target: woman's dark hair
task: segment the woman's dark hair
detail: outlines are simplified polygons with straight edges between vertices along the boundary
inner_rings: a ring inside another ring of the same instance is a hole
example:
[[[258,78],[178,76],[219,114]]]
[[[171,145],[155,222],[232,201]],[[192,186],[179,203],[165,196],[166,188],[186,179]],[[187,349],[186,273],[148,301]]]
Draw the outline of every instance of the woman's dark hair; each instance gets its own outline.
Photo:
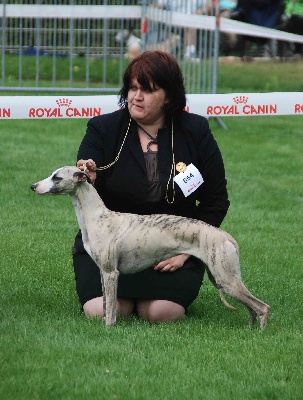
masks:
[[[126,108],[128,92],[131,86],[133,78],[137,80],[144,90],[153,91],[157,88],[161,88],[164,89],[169,100],[169,103],[165,107],[165,112],[174,115],[178,113],[184,109],[186,105],[186,97],[183,76],[179,66],[174,57],[167,53],[159,51],[147,51],[138,56],[130,63],[125,72],[123,78],[123,85],[119,94],[119,105]]]

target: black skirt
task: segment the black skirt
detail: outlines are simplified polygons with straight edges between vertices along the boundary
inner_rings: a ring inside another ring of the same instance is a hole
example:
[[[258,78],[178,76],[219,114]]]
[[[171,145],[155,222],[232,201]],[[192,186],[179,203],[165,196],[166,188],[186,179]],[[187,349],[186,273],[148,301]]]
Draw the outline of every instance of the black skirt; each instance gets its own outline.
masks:
[[[173,272],[165,272],[155,271],[152,267],[134,274],[120,274],[118,282],[118,297],[135,299],[156,300],[168,300],[174,302],[183,306],[186,310],[189,306],[197,297],[202,283],[205,270],[204,264],[199,260],[193,257],[189,257],[183,267]],[[92,259],[87,253],[76,251],[73,251],[73,260],[76,284],[76,290],[82,307],[88,301],[94,298],[103,296],[99,269]]]

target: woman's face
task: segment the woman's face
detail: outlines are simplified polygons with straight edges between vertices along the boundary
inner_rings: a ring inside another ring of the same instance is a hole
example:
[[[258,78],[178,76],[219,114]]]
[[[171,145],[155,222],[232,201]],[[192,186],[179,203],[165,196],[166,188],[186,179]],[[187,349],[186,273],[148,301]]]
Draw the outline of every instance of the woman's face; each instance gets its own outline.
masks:
[[[133,79],[130,88],[128,92],[128,106],[129,112],[132,118],[139,123],[146,124],[155,124],[164,121],[164,115],[163,106],[168,103],[166,92],[161,88],[156,88],[155,90],[151,91],[144,90],[140,84],[138,83],[136,79]]]

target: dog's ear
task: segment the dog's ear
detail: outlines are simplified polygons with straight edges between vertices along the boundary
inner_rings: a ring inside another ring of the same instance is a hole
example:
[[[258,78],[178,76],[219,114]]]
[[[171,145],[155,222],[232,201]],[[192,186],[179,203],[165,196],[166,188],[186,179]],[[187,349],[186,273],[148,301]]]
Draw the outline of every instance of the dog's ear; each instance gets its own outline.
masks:
[[[92,183],[91,180],[87,174],[83,172],[76,172],[74,173],[74,177],[78,182],[82,182],[86,181],[91,184]]]

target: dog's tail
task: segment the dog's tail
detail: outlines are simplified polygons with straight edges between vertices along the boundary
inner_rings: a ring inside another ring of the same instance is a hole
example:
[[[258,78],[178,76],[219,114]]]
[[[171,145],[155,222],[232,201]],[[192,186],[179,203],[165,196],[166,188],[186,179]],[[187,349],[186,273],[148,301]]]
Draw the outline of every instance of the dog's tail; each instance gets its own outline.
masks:
[[[219,289],[220,298],[224,305],[228,308],[234,311],[236,311],[236,308],[229,304],[226,299],[222,290],[223,289]]]
[[[228,308],[234,311],[236,311],[236,308],[229,304],[226,299],[224,295],[224,293],[222,289],[220,289],[220,288],[215,281],[214,278],[208,269],[207,270],[208,277],[211,282],[216,288],[219,292],[220,298],[223,304]]]

